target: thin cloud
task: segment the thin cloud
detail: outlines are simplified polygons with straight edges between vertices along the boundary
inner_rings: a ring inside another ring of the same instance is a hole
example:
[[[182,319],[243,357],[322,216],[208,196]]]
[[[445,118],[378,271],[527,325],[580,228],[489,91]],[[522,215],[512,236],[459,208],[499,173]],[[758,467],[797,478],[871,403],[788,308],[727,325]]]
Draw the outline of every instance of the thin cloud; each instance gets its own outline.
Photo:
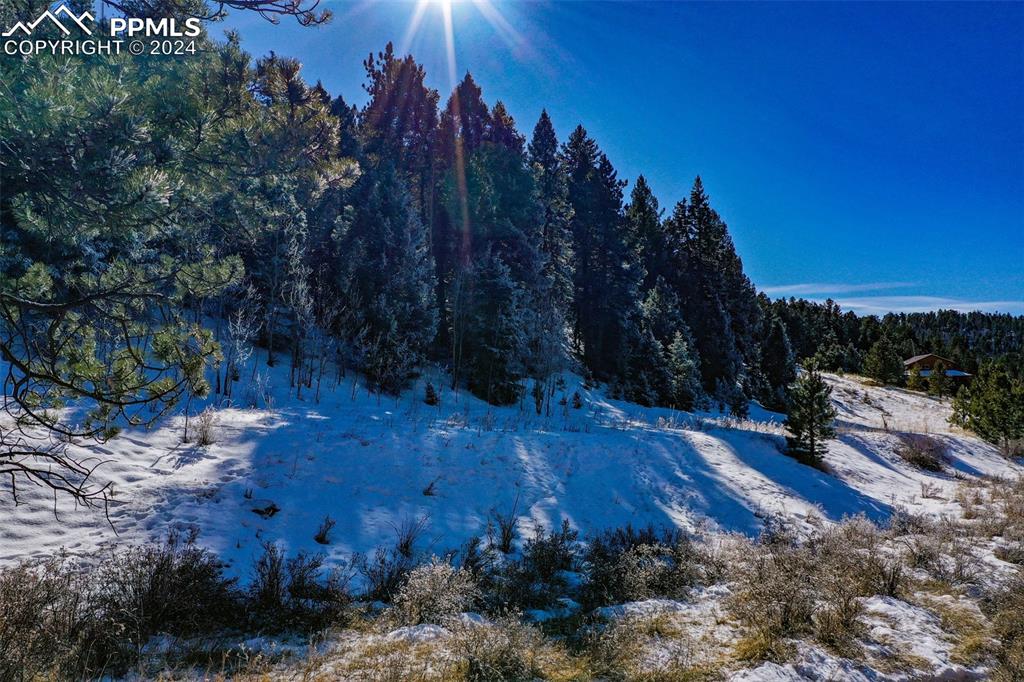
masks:
[[[1017,315],[1024,314],[1024,300],[1014,300],[981,301],[932,296],[873,296],[836,299],[836,303],[844,310],[851,310],[860,315],[883,315],[889,312],[928,312],[938,310],[953,310],[963,312],[977,311],[1007,313]]]
[[[819,294],[843,294],[872,291],[878,291],[910,287],[916,284],[909,282],[874,282],[857,284],[845,283],[804,283],[762,287],[761,290],[767,295],[773,297],[802,296]]]

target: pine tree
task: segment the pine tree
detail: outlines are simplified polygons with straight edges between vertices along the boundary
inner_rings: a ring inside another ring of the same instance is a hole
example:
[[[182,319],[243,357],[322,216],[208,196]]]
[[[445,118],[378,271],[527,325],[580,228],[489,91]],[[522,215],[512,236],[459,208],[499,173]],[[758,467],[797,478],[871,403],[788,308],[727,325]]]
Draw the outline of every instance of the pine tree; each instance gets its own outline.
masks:
[[[630,204],[626,207],[624,224],[637,268],[643,271],[641,288],[645,291],[653,287],[658,278],[664,279],[670,272],[667,264],[668,252],[664,236],[659,205],[643,175],[639,175],[630,196]]]
[[[639,317],[633,319],[627,327],[627,336],[622,345],[624,349],[622,365],[616,373],[615,382],[616,393],[626,400],[645,406],[659,405],[671,393],[672,381],[665,350],[655,337],[652,331]]]
[[[767,384],[764,398],[766,408],[777,410],[786,411],[788,400],[786,392],[788,387],[796,378],[796,373],[794,357],[785,326],[777,315],[772,315],[769,332],[762,346],[761,368]]]
[[[523,380],[526,374],[525,358],[527,343],[524,333],[523,291],[513,278],[511,270],[503,260],[493,253],[488,253],[475,261],[473,267],[463,273],[467,298],[465,304],[465,328],[456,338],[464,339],[462,350],[464,358],[457,354],[454,362],[465,366],[467,385],[473,393],[493,404],[506,405],[517,402],[523,390]]]
[[[403,180],[389,164],[366,171],[353,190],[354,210],[350,225],[335,233],[337,259],[336,274],[339,289],[355,306],[348,318],[347,330],[350,340],[363,346],[361,364],[375,388],[393,393],[403,388],[414,374],[434,336],[437,316],[432,298],[433,274],[426,242],[426,232],[414,209]]]
[[[471,160],[484,142],[487,134],[492,128],[489,110],[482,98],[482,92],[468,72],[449,97],[436,130],[434,167],[435,179],[433,212],[431,220],[431,242],[436,271],[436,301],[442,316],[438,337],[439,347],[446,350],[450,349],[453,342],[451,335],[456,320],[449,317],[452,296],[448,290],[459,276],[460,270],[470,266],[472,259],[470,238],[473,227],[473,206],[468,187]],[[522,156],[513,150],[509,150],[512,157]]]
[[[462,213],[462,227],[448,302],[453,380],[459,382],[464,368],[471,391],[488,400],[504,404],[518,396],[518,381],[528,374],[543,379],[560,367],[561,331],[550,324],[547,317],[550,283],[544,275],[542,256],[538,249],[544,211],[537,200],[533,175],[520,152],[487,141],[467,158],[462,179],[455,168],[449,172],[443,195],[450,214]],[[506,343],[491,337],[492,331],[480,327],[488,319],[511,334]],[[476,300],[491,295],[499,297],[493,301]]]
[[[833,372],[843,368],[844,350],[840,345],[836,334],[832,329],[828,329],[825,334],[813,356],[815,363],[820,369]]]
[[[1024,378],[999,363],[989,362],[982,366],[970,385],[960,388],[953,402],[953,413],[950,419],[951,423],[972,430],[981,437],[1000,446],[1006,456],[1010,456],[1015,443],[1024,438]]]
[[[826,441],[834,437],[833,421],[837,413],[830,403],[831,388],[824,380],[816,367],[812,363],[799,376],[790,391],[790,409],[785,424],[792,435],[787,438],[788,453],[803,462],[819,467],[823,464],[823,456],[827,449]]]
[[[761,324],[760,310],[754,289],[744,274],[726,225],[712,207],[699,177],[695,180],[688,202],[680,202],[664,227],[671,244],[679,244],[674,281],[700,356],[702,381],[706,390],[722,403],[730,404],[738,411],[746,410],[744,396],[750,396],[752,382],[751,371],[760,364],[760,352],[754,336]]]
[[[466,159],[485,142],[489,134],[495,130],[489,109],[483,100],[481,88],[477,85],[471,74],[467,72],[450,96],[445,108],[441,115],[437,135],[438,153],[445,168],[452,168],[461,158]],[[507,116],[507,111],[502,106],[499,111]]]
[[[503,147],[521,156],[524,154],[525,138],[516,130],[515,122],[501,101],[497,101],[492,109],[488,127],[484,134],[484,140]]]
[[[210,392],[205,370],[222,356],[218,343],[199,323],[204,305],[221,300],[242,275],[241,259],[214,239],[210,205],[222,200],[226,167],[240,159],[223,153],[234,130],[265,114],[253,97],[250,63],[233,44],[210,46],[201,65],[171,60],[156,67],[145,60],[59,58],[40,54],[32,59],[5,60],[2,67],[5,93],[0,111],[0,136],[4,147],[0,201],[0,349],[7,385],[4,423],[0,428],[0,466],[10,493],[26,482],[86,504],[106,499],[109,486],[91,475],[97,463],[81,459],[65,444],[107,440],[124,424],[149,425],[183,400]],[[7,3],[0,14],[25,11],[29,20],[43,4],[20,3],[23,9],[9,11]],[[40,39],[58,30],[46,22],[35,34]],[[208,78],[218,87],[204,88]],[[228,104],[237,95],[239,107]]]
[[[564,169],[558,153],[558,145],[554,129],[546,111],[543,111],[535,127],[529,149],[529,160],[533,169],[537,197],[544,211],[543,224],[541,230],[540,250],[543,261],[543,274],[548,284],[549,291],[544,319],[550,337],[562,341],[573,293],[573,265],[572,236],[570,230],[572,210],[568,200],[568,191]],[[560,351],[555,357],[560,358]]]
[[[629,249],[622,232],[622,184],[611,164],[582,127],[578,126],[562,150],[566,170],[569,202],[574,213],[570,224],[576,261],[574,276],[574,296],[571,317],[574,343],[586,367],[600,380],[614,379],[625,351],[623,343],[629,336],[630,316],[635,314],[637,303],[638,273],[629,269]]]
[[[887,385],[898,385],[903,382],[904,366],[900,356],[888,335],[883,334],[868,352],[864,362],[864,368],[867,375],[879,383]]]
[[[941,398],[950,393],[951,387],[951,381],[947,374],[947,367],[944,361],[939,361],[934,364],[928,377],[927,387],[928,393]]]
[[[349,106],[343,97],[339,95],[330,103],[330,111],[338,121],[338,137],[339,141],[338,150],[340,156],[357,159],[362,156],[362,150],[359,138],[358,117],[358,110],[354,105]]]
[[[669,404],[680,410],[689,411],[698,406],[702,400],[702,392],[699,373],[699,361],[692,346],[688,330],[677,331],[668,349],[668,368],[671,378],[671,393]]]
[[[913,391],[925,391],[928,387],[928,383],[923,376],[920,367],[915,364],[910,370],[907,379],[907,388]]]
[[[431,205],[431,170],[434,152],[434,137],[438,122],[437,115],[438,92],[425,86],[425,71],[411,56],[397,57],[394,52],[391,42],[375,57],[371,54],[364,62],[367,78],[364,88],[369,96],[369,101],[359,116],[359,128],[365,153],[374,157],[374,163],[388,162],[400,173],[409,191],[413,206],[423,224],[429,225]]]

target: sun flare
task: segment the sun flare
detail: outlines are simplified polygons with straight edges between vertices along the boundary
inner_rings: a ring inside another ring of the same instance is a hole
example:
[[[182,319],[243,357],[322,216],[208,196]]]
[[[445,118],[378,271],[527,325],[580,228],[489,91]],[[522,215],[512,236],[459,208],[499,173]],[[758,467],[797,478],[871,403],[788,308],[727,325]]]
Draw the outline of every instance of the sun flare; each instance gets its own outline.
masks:
[[[402,52],[407,51],[414,39],[419,35],[428,31],[425,25],[428,13],[439,13],[442,27],[444,46],[447,62],[447,73],[450,85],[454,86],[456,82],[455,25],[453,19],[453,5],[472,5],[478,15],[484,19],[507,46],[514,50],[519,50],[524,44],[523,38],[493,0],[418,0],[411,16],[402,41]]]

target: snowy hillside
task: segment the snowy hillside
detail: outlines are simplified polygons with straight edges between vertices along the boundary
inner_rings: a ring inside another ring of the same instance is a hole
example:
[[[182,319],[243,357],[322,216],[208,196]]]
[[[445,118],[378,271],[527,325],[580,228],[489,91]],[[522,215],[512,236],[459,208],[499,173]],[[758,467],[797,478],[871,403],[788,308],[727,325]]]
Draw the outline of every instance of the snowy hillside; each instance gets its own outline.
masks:
[[[531,404],[497,409],[466,394],[443,391],[437,408],[423,404],[423,382],[396,400],[370,395],[351,379],[324,394],[319,404],[290,395],[283,370],[264,382],[266,390],[253,399],[270,407],[216,409],[213,445],[183,444],[180,416],[151,431],[129,429],[104,445],[79,448],[80,452],[105,460],[95,476],[114,482],[116,496],[109,509],[112,529],[100,510],[73,508],[58,499],[57,506],[34,491],[22,491],[21,506],[6,510],[0,525],[0,563],[50,555],[62,547],[72,554],[96,557],[98,548],[159,538],[175,527],[197,527],[200,543],[232,562],[232,570],[244,576],[262,541],[277,541],[289,550],[325,551],[336,565],[382,545],[391,545],[400,529],[422,525],[417,551],[441,554],[484,532],[492,515],[516,512],[522,532],[537,524],[550,528],[565,519],[583,535],[631,523],[757,533],[768,516],[786,516],[806,528],[860,513],[881,522],[897,507],[936,515],[957,510],[953,491],[961,477],[1020,473],[991,446],[947,426],[948,404],[903,390],[866,387],[854,378],[830,376],[839,429],[826,458],[833,475],[814,470],[782,454],[781,417],[753,406],[749,420],[715,414],[684,414],[614,401],[599,390],[585,390],[576,377],[566,377],[566,403],[549,418],[535,415]],[[897,455],[898,431],[933,434],[945,447],[946,470],[933,474],[913,467]],[[313,537],[326,516],[336,521],[327,545],[316,544]],[[573,409],[571,397],[578,390],[583,400],[580,409]]]

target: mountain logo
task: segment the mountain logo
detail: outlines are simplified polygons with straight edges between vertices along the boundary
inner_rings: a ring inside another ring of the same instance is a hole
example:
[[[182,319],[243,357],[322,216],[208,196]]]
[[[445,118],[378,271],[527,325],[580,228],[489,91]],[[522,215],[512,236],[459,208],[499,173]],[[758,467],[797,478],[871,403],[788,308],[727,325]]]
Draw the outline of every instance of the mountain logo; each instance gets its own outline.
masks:
[[[27,35],[31,35],[32,31],[41,23],[47,19],[54,24],[66,35],[70,35],[72,31],[57,17],[62,15],[69,26],[71,22],[88,35],[92,35],[91,29],[85,24],[84,20],[94,21],[94,16],[87,11],[78,16],[65,5],[62,4],[54,10],[47,9],[33,21],[27,24],[19,21],[6,31],[2,33],[2,37],[9,37],[20,31]]]

